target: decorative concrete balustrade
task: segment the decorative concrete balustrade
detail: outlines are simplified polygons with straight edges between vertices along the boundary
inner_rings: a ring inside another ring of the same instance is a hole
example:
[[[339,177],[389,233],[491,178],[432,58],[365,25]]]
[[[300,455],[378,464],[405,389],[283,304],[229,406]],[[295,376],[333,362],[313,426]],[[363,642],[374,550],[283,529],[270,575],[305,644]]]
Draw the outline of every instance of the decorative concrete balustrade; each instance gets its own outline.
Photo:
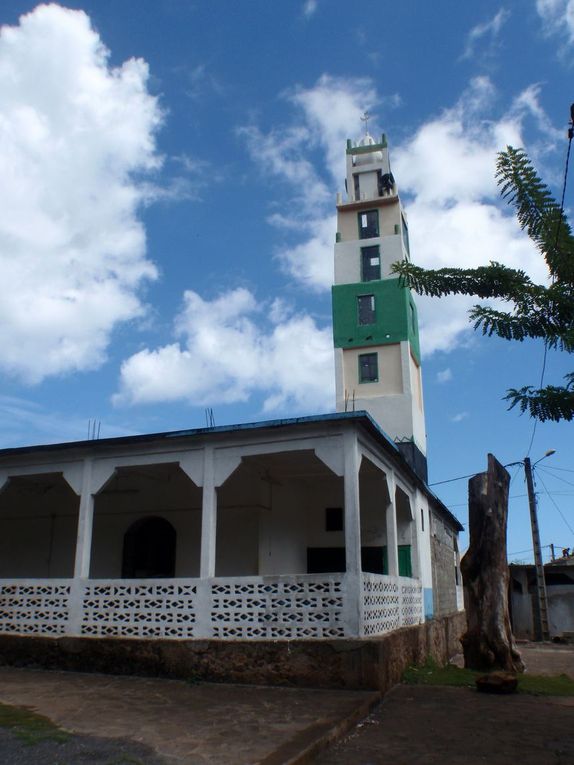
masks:
[[[43,580],[0,580],[0,634],[167,639],[306,639],[373,636],[423,621],[422,589],[419,580],[363,573],[358,576],[337,574],[197,579],[117,580],[62,579]]]

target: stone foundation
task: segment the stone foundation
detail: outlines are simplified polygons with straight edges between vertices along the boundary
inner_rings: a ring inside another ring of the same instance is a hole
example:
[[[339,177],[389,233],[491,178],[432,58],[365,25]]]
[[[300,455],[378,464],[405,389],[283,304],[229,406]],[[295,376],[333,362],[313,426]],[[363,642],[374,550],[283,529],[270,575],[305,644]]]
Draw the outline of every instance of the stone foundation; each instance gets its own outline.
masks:
[[[386,691],[398,682],[407,666],[423,663],[429,656],[442,664],[461,650],[459,640],[466,627],[465,612],[459,612],[418,625],[403,628],[378,637],[357,640],[341,639],[278,641],[157,640],[84,638],[53,638],[0,635],[0,664],[64,670],[168,677],[189,680],[300,687],[362,689]]]

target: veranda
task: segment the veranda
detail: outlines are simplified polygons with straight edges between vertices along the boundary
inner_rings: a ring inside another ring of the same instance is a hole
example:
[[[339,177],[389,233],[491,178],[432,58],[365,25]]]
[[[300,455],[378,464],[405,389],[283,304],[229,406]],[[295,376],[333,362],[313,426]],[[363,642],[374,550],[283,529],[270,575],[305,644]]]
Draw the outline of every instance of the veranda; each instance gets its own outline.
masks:
[[[393,445],[364,412],[244,426],[6,450],[0,456],[0,634],[171,639],[303,639],[371,636],[423,621],[423,589],[430,586],[428,505],[423,491]]]

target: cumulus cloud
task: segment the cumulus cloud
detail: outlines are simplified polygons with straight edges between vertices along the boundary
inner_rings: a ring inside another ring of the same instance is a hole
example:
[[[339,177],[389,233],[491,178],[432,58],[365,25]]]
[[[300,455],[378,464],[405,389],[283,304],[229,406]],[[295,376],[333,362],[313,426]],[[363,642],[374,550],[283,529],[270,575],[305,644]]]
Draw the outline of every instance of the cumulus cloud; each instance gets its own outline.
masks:
[[[562,37],[566,37],[568,44],[574,43],[574,0],[536,0],[536,8],[538,13],[544,24],[547,33],[552,34],[556,34]]]
[[[491,49],[497,39],[502,28],[510,16],[510,12],[504,8],[501,8],[492,19],[477,25],[471,29],[467,37],[465,49],[461,57],[463,59],[469,59],[474,57],[477,45],[481,41],[486,39],[490,43]]]
[[[521,123],[527,115],[535,115],[538,122],[545,117],[537,99],[537,90],[533,87],[518,95],[507,112],[497,120],[489,119],[489,107],[493,94],[493,86],[487,78],[476,78],[455,106],[426,123],[394,152],[394,172],[407,203],[410,239],[414,262],[424,267],[476,267],[495,259],[509,266],[523,269],[539,283],[547,278],[544,264],[533,244],[519,229],[511,211],[501,206],[494,175],[496,154],[508,144],[522,146]],[[461,342],[470,330],[466,312],[477,300],[465,295],[442,299],[418,298],[423,350],[425,354],[451,349]]]
[[[84,12],[44,4],[21,18],[18,26],[0,28],[0,268],[0,369],[32,384],[52,375],[95,368],[104,361],[111,333],[118,323],[140,316],[144,310],[138,293],[143,281],[157,277],[154,265],[146,257],[145,233],[137,209],[154,194],[153,187],[140,178],[160,166],[154,138],[163,116],[157,102],[147,91],[148,71],[145,61],[132,59],[117,68],[110,68],[108,52]]]
[[[303,14],[305,18],[309,18],[314,15],[317,10],[318,6],[318,0],[305,0],[303,7]]]
[[[313,319],[304,313],[291,313],[285,302],[275,300],[269,305],[259,303],[253,293],[243,287],[222,294],[209,302],[191,290],[185,291],[183,308],[175,321],[176,342],[153,350],[145,349],[126,360],[122,365],[120,391],[114,398],[115,404],[133,404],[185,400],[195,405],[242,402],[256,393],[264,395],[264,411],[268,412],[283,408],[320,411],[331,408],[334,395],[332,338],[330,330],[318,328]]]
[[[453,377],[452,372],[450,368],[446,368],[438,372],[436,376],[437,382],[444,383],[450,381]]]
[[[344,149],[346,138],[357,133],[363,111],[372,109],[377,98],[373,82],[367,78],[347,78],[322,75],[311,88],[296,87],[282,94],[282,98],[293,106],[293,124],[278,126],[266,132],[256,125],[243,126],[238,132],[245,141],[250,155],[264,174],[283,181],[285,191],[289,196],[289,215],[271,215],[267,221],[285,231],[285,244],[277,249],[276,257],[283,271],[311,291],[329,290],[333,276],[333,249],[337,222],[334,215],[335,191],[345,178],[345,156]],[[398,95],[390,98],[395,107],[398,102]]]

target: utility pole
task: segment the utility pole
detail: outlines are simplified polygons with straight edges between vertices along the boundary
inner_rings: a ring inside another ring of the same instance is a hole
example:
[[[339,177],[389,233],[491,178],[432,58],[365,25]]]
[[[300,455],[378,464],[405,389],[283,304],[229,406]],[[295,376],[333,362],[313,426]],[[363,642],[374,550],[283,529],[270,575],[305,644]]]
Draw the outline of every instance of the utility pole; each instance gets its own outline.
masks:
[[[536,574],[536,583],[538,610],[538,621],[537,628],[539,639],[546,641],[550,638],[549,634],[546,587],[542,557],[537,512],[536,496],[534,491],[531,461],[527,456],[523,461],[527,485],[531,524]]]

